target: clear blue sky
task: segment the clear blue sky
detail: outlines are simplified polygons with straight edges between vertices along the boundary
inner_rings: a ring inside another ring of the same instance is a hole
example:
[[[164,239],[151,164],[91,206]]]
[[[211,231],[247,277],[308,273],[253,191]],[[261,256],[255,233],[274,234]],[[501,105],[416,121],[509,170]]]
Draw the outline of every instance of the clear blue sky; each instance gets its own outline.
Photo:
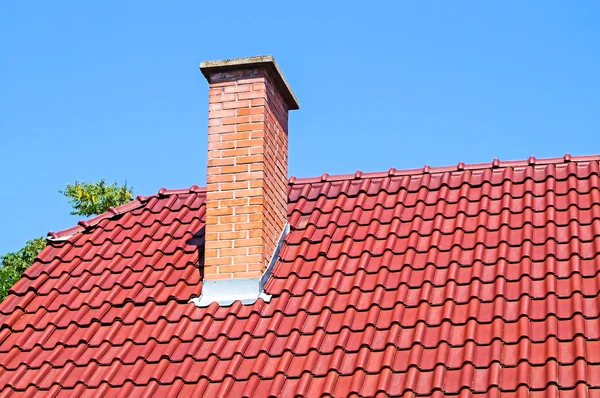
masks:
[[[78,218],[68,215],[71,206],[57,191],[77,179],[91,181],[103,178],[133,184],[136,194],[153,194],[161,187],[175,188],[205,184],[207,113],[207,83],[198,70],[199,61],[273,53],[302,105],[290,118],[290,175],[306,176],[414,167],[507,159],[600,153],[600,2],[517,1],[475,2],[345,2],[125,1],[121,2],[9,1],[0,2],[0,220],[0,254],[19,249],[27,239],[75,225]]]

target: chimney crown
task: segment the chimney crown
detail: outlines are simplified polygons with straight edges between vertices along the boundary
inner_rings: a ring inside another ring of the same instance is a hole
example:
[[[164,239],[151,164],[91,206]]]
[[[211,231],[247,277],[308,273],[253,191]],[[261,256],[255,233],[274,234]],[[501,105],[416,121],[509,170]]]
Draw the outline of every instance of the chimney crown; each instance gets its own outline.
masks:
[[[287,105],[289,110],[295,110],[299,109],[299,103],[296,97],[272,55],[257,56],[208,61],[201,62],[200,66],[200,70],[210,84],[211,77],[218,73],[250,68],[265,68],[270,72],[272,77]]]

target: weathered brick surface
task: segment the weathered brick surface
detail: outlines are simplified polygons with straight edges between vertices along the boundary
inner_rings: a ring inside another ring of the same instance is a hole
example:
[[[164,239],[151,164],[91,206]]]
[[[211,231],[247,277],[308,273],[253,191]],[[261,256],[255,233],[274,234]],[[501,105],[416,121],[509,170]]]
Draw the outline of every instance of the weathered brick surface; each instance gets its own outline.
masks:
[[[286,222],[288,159],[288,109],[266,68],[251,68],[247,69],[210,74],[209,107],[206,233],[204,278],[216,279],[260,276],[271,257]]]

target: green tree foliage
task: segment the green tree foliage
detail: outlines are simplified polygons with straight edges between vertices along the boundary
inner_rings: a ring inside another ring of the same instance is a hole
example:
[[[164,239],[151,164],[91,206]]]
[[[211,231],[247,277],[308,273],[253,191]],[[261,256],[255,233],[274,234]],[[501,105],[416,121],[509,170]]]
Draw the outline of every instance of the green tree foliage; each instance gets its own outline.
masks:
[[[68,197],[73,208],[72,215],[91,216],[105,212],[110,207],[118,206],[128,202],[133,199],[132,188],[126,185],[119,186],[116,182],[110,185],[106,184],[104,179],[94,183],[89,183],[76,181],[75,184],[69,184],[64,191],[58,191]],[[24,271],[32,264],[36,257],[46,245],[46,238],[40,237],[27,242],[23,248],[16,252],[0,256],[0,290],[0,302],[6,297],[10,289],[19,279]]]
[[[89,216],[99,214],[107,211],[109,207],[115,207],[133,200],[133,188],[127,186],[127,182],[120,187],[116,182],[110,185],[105,184],[105,179],[95,183],[89,183],[76,181],[75,184],[68,184],[65,190],[59,192],[70,199],[70,203],[74,210],[70,213],[73,215]]]
[[[0,257],[2,265],[0,269],[0,301],[4,299],[7,295],[9,290],[20,277],[23,272],[31,265],[36,257],[46,245],[46,239],[41,237],[28,241],[24,247],[18,251],[13,253],[9,253],[1,257]]]

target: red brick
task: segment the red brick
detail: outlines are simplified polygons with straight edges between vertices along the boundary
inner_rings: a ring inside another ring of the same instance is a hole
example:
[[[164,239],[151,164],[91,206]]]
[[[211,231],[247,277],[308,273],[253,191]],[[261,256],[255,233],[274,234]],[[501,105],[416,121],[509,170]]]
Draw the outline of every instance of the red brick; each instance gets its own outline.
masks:
[[[234,157],[238,158],[244,156],[248,156],[250,152],[249,148],[235,148],[231,149],[225,149],[221,151],[221,157]]]
[[[260,196],[262,197],[254,197],[248,198],[249,200],[249,205],[260,205],[264,204],[264,197]],[[284,214],[287,216],[287,214],[285,213],[281,213]],[[287,201],[287,198],[286,199]]]
[[[246,256],[247,254],[247,248],[243,247],[239,247],[241,248],[236,248],[220,249],[217,254],[223,257],[228,257],[241,256],[239,255]]]
[[[235,126],[233,125],[229,125],[225,126],[213,126],[208,128],[209,140],[210,141],[211,136],[220,141],[221,139],[222,134],[227,133],[234,133],[235,131]]]
[[[249,230],[248,233],[248,238],[263,237],[263,233],[262,229],[255,229],[253,230]]]
[[[205,249],[205,256],[208,257],[215,257],[219,256],[219,250],[217,249]],[[247,253],[247,249],[245,249],[245,254]]]
[[[222,119],[218,119],[218,118],[216,119],[209,119],[208,122],[208,126],[210,127],[221,126],[222,124]]]
[[[236,164],[252,164],[261,162],[265,159],[263,154],[257,154],[259,155],[242,156],[238,156],[236,159]]]
[[[233,100],[231,101],[223,102],[222,107],[224,109],[232,109],[247,108],[251,106],[252,106],[252,104],[251,100],[247,100],[241,101]]]
[[[260,250],[260,245],[262,245],[262,239],[260,238],[249,238],[247,239],[239,239],[235,241],[235,246],[240,248],[250,246],[254,246],[259,248]],[[253,253],[248,253],[251,254]]]
[[[236,198],[248,197],[253,196],[259,196],[263,194],[263,190],[261,189],[247,189],[243,191],[237,191],[236,194]]]
[[[241,147],[261,147],[265,144],[264,143],[262,139],[248,139],[244,140],[239,140],[235,141],[235,143],[236,147],[240,148]]]
[[[210,231],[205,234],[206,241],[206,245],[208,245],[212,242],[215,242],[219,240],[219,234],[211,231]]]
[[[254,278],[259,277],[262,275],[262,271],[250,271],[246,272],[237,272],[232,275],[233,278]]]
[[[259,172],[246,172],[248,173],[243,173],[235,174],[234,176],[234,180],[237,181],[242,181],[255,180],[259,179],[263,177],[263,174]]]
[[[250,122],[250,116],[234,116],[232,117],[227,117],[222,119],[222,124],[224,125],[235,124],[237,125]]]
[[[266,93],[263,91],[253,91],[249,92],[238,93],[236,97],[240,100],[253,99],[258,99],[258,98],[262,99],[266,98]]]
[[[249,217],[246,215],[230,215],[226,216],[223,216],[219,217],[219,223],[223,224],[227,224],[228,227],[235,223],[244,223],[248,222]]]
[[[262,242],[262,238],[261,237],[260,242],[262,243],[247,247],[248,255],[257,254],[262,254],[263,252],[263,246],[264,242]],[[239,242],[242,240],[235,241],[238,246],[243,246],[244,244]],[[253,238],[251,239],[255,239],[257,238]]]
[[[234,141],[247,140],[251,138],[251,133],[249,132],[232,132],[234,133],[224,134],[222,136],[222,140],[225,141]]]
[[[211,242],[210,243],[210,247],[213,249],[232,248],[233,248],[233,241],[231,240],[215,240]],[[254,253],[250,253],[248,254],[252,254]]]
[[[255,83],[261,83],[264,87],[265,83],[265,77],[261,76],[259,77],[251,77],[253,78],[245,77],[241,78],[238,80],[238,84],[249,84],[251,85]]]
[[[263,122],[265,121],[265,117],[264,114],[252,114],[251,117],[251,122]]]
[[[222,174],[233,173],[248,172],[248,165],[238,165],[234,166],[225,166],[221,167],[221,172]]]
[[[236,180],[237,174],[219,174],[217,175],[208,175],[207,178],[207,185],[208,183],[227,182],[232,182]],[[243,173],[246,174],[248,173]]]
[[[209,103],[232,102],[231,101],[236,101],[236,95],[234,94],[228,94],[226,95],[225,94],[221,95],[209,96]]]
[[[260,130],[264,129],[264,124],[262,123],[248,123],[246,124],[241,124],[237,125],[236,131],[251,131]],[[253,118],[259,115],[253,115],[252,118]]]
[[[219,273],[225,274],[229,273],[234,275],[239,273],[243,273],[247,272],[247,266],[245,265],[224,265],[219,267]]]
[[[250,185],[250,181],[241,181],[239,182],[222,183],[220,187],[220,190],[233,190],[238,191],[247,189]]]
[[[205,263],[204,261],[205,266],[211,266],[215,265],[216,266],[233,264],[231,263],[233,262],[231,258],[222,257],[216,256],[218,257],[205,257]]]
[[[247,92],[251,90],[251,86],[246,84],[242,84],[244,85],[229,86],[224,88],[224,92],[227,93],[236,93]]]
[[[257,271],[261,272],[264,271],[265,267],[265,265],[257,263],[250,263],[252,264],[248,264],[247,267],[248,271]]]
[[[212,118],[217,118],[232,117],[236,115],[236,111],[232,109],[228,109],[230,110],[219,110],[209,111],[209,118],[214,119]]]
[[[264,164],[262,163],[257,163],[253,164],[250,164],[249,167],[249,171],[253,172],[256,171],[263,171],[264,169]]]
[[[209,212],[210,216],[211,217],[206,217],[209,218],[217,220],[216,224],[209,224],[211,225],[209,229],[212,232],[220,233],[225,232],[232,232],[235,226],[235,224],[220,224],[219,215],[212,216],[212,212]],[[220,236],[217,236],[216,240],[220,239]],[[205,225],[209,225],[208,223]],[[211,242],[207,242],[207,244],[209,243]]]
[[[237,208],[236,210],[236,214],[243,214],[256,213],[263,214],[262,209],[263,211],[263,206],[245,206],[242,208]]]
[[[207,176],[214,175],[220,175],[221,173],[221,167],[217,166],[212,166],[214,167],[208,167],[207,170]]]
[[[219,239],[230,239],[234,240],[239,239],[246,239],[247,237],[247,232],[245,231],[237,231],[235,232],[223,232],[219,234]]]
[[[207,197],[213,199],[233,199],[234,197],[234,191],[227,191],[223,192],[211,192],[207,193]]]
[[[219,224],[219,218],[217,217],[208,217],[205,223],[207,226],[211,225],[215,224],[213,225]]]
[[[233,257],[233,264],[242,264],[261,263],[262,261],[262,256],[260,255],[244,255],[242,256],[237,256]]]
[[[209,142],[208,147],[208,151],[214,150],[227,149],[231,148],[235,148],[237,142],[233,141],[227,141],[223,142],[219,141],[217,142]]]
[[[249,202],[248,198],[243,198],[241,199],[237,199],[223,200],[219,201],[218,206],[244,206],[249,204]]]
[[[264,108],[258,107],[256,108],[241,108],[236,110],[236,112],[238,116],[249,115],[261,114],[265,112]]]
[[[219,208],[211,209],[210,212],[211,216],[222,216],[233,215],[233,208],[229,207],[217,207]],[[250,219],[249,219],[249,221],[255,221]]]
[[[234,166],[235,164],[235,159],[231,158],[222,158],[218,158],[210,159],[210,158],[207,160],[207,164],[209,167],[214,166]]]
[[[206,266],[205,264],[204,271],[205,275],[208,274],[218,274],[218,266]]]

